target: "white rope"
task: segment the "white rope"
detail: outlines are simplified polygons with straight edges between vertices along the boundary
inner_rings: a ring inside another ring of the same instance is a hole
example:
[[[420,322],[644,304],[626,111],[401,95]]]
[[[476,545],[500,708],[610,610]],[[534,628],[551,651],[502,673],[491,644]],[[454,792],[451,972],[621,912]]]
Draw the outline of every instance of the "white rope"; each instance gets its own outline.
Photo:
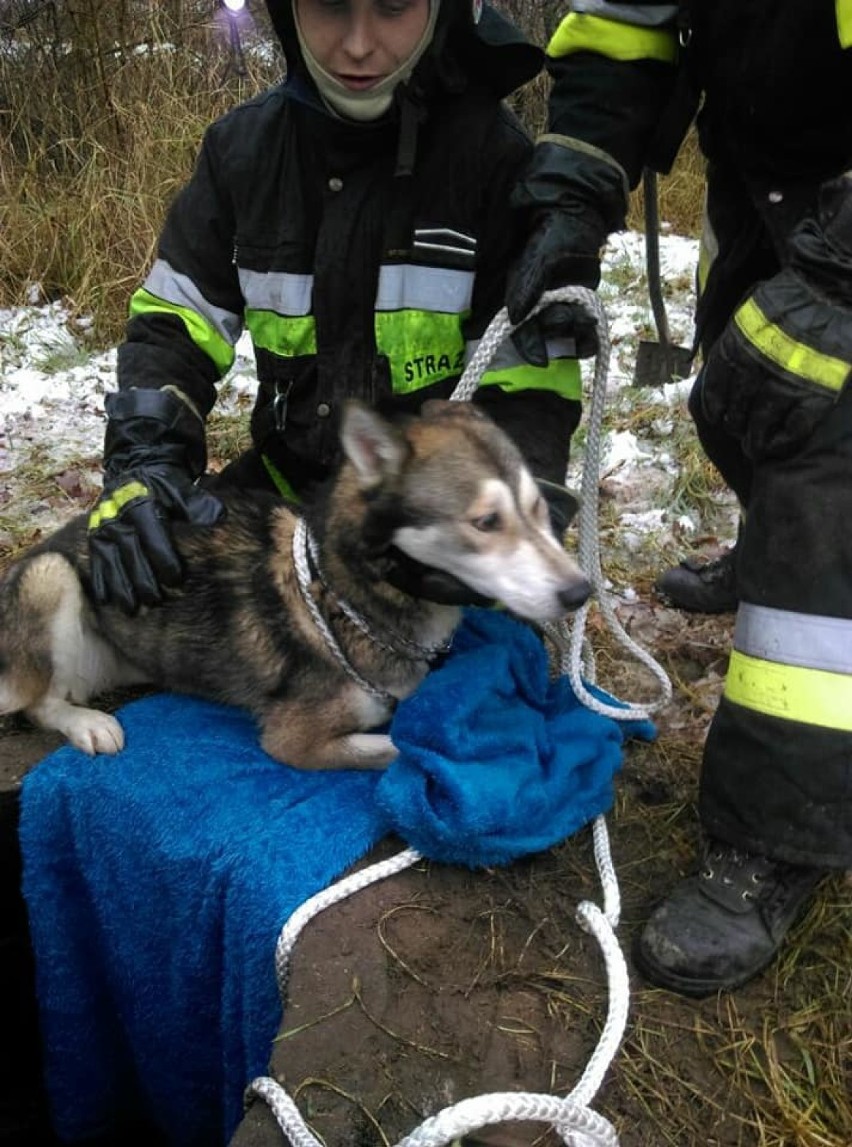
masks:
[[[618,1137],[609,1120],[588,1108],[622,1040],[627,1021],[629,990],[627,968],[614,931],[619,915],[618,890],[609,854],[605,822],[601,816],[594,823],[595,856],[604,891],[606,913],[589,900],[580,903],[575,913],[579,924],[594,936],[602,950],[608,979],[610,1005],[603,1031],[581,1079],[567,1097],[520,1092],[492,1093],[466,1099],[429,1118],[398,1142],[395,1147],[446,1147],[472,1131],[507,1121],[535,1121],[549,1124],[569,1147],[618,1147]],[[304,926],[323,909],[380,880],[408,868],[422,858],[415,849],[407,849],[352,874],[310,898],[292,914],[282,929],[277,943],[275,965],[282,1005],[286,1006],[290,959],[295,942]],[[296,1104],[277,1081],[267,1076],[255,1078],[246,1089],[246,1101],[254,1095],[265,1100],[291,1147],[324,1147],[307,1126]]]
[[[406,849],[383,861],[379,862],[353,873],[311,897],[296,909],[284,924],[277,941],[275,957],[275,969],[282,1004],[286,1004],[286,1000],[290,958],[295,941],[305,925],[322,910],[341,901],[353,893],[367,887],[372,884],[404,870],[422,858],[415,849]]]
[[[600,815],[593,823],[594,855],[603,893],[604,911],[591,901],[581,901],[576,910],[577,923],[595,938],[603,955],[608,982],[609,1004],[607,1017],[597,1045],[578,1083],[567,1097],[533,1093],[497,1092],[466,1099],[429,1118],[398,1142],[395,1147],[446,1147],[472,1132],[505,1121],[538,1121],[550,1125],[568,1147],[618,1147],[618,1135],[609,1121],[589,1108],[623,1039],[629,1008],[629,981],[626,963],[615,933],[620,918],[620,892],[610,850],[605,818]],[[598,532],[598,489],[602,420],[611,347],[605,314],[597,294],[585,288],[569,287],[547,292],[529,316],[554,302],[580,302],[597,321],[598,348],[584,462],[578,532],[578,559],[592,586],[607,625],[619,641],[654,674],[660,685],[662,697],[655,705],[607,705],[587,691],[582,666],[584,651],[588,662],[585,678],[593,679],[594,665],[584,633],[588,604],[575,614],[574,622],[545,628],[561,657],[560,671],[567,674],[580,703],[600,714],[620,720],[643,718],[672,697],[669,679],[658,663],[626,634],[616,616],[605,589],[601,568]],[[383,878],[405,869],[422,857],[409,848],[386,860],[352,874],[306,901],[284,924],[277,943],[275,963],[282,1003],[286,1003],[289,963],[294,943],[305,924],[322,909]],[[265,1100],[292,1147],[325,1147],[308,1129],[298,1109],[281,1085],[269,1077],[258,1077],[246,1088],[246,1098],[255,1095]],[[491,322],[451,397],[458,401],[469,400],[497,349],[513,328],[504,309]]]

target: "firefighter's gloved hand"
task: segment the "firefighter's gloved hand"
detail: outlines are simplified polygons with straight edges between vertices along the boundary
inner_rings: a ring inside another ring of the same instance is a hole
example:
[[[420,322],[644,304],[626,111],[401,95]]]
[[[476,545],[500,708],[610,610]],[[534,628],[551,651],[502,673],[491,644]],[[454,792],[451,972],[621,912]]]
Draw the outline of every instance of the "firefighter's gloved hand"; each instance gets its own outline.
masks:
[[[195,486],[189,474],[177,467],[152,463],[124,472],[105,490],[89,517],[89,546],[93,592],[98,603],[114,602],[128,613],[134,613],[140,604],[153,605],[162,600],[162,588],[179,585],[183,578],[183,571],[170,534],[169,521],[177,518],[202,526],[212,526],[223,517],[224,507],[214,495]]]
[[[598,149],[585,146],[571,138],[551,134],[536,144],[529,162],[509,199],[525,244],[507,275],[506,305],[512,325],[519,326],[547,291],[573,286],[597,290],[601,277],[601,252],[611,232],[624,226],[629,191],[626,173],[614,159]],[[520,328],[512,337],[518,352],[536,365],[541,365],[541,340]],[[578,338],[578,357],[591,354],[596,350],[588,339]]]
[[[510,270],[507,281],[506,304],[511,322],[517,325],[539,300],[545,291],[566,286],[580,286],[597,289],[601,275],[600,252],[608,234],[602,219],[590,208],[578,204],[537,212],[531,232],[521,253]]]
[[[89,518],[89,551],[93,594],[99,603],[113,602],[131,614],[142,604],[152,605],[162,600],[162,587],[179,585],[184,574],[170,534],[169,521],[179,519],[201,526],[212,526],[223,517],[224,507],[214,495],[194,484],[206,465],[203,420],[178,390],[131,389],[107,396],[105,405],[108,418],[105,442],[104,491]]]
[[[512,340],[519,354],[532,365],[542,367],[548,364],[546,340],[553,337],[573,338],[575,343],[574,357],[592,357],[598,351],[595,321],[581,303],[553,303],[525,322],[521,322],[546,291],[568,286],[578,286],[596,289],[600,280],[600,248],[605,238],[602,221],[593,213],[578,208],[576,212],[553,210],[541,213],[523,251],[509,272],[506,301],[510,322],[521,325],[513,333]]]
[[[549,361],[549,348],[559,350],[560,356],[581,359],[595,356],[598,350],[597,320],[582,303],[556,302],[544,307],[529,319],[522,323],[512,334],[512,339],[518,352],[525,361],[536,367],[546,367]]]

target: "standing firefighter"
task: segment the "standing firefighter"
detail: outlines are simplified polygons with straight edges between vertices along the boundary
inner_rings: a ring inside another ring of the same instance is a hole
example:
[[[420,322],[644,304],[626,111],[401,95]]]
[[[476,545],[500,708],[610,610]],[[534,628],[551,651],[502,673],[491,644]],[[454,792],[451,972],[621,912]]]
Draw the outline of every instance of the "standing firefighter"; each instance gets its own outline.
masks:
[[[448,396],[503,298],[508,264],[518,247],[509,195],[533,145],[501,98],[539,73],[544,55],[491,7],[453,0],[271,0],[267,4],[289,65],[285,83],[230,112],[207,131],[194,174],[169,210],[154,266],[133,298],[126,340],[118,351],[118,393],[109,397],[104,494],[90,521],[95,595],[132,609],[159,601],[162,589],[182,577],[168,532],[171,517],[212,525],[220,511],[214,485],[196,483],[206,466],[204,423],[216,399],[216,384],[233,364],[237,339],[246,328],[254,343],[259,389],[251,421],[252,447],[217,479],[241,486],[270,486],[302,498],[329,474],[338,458],[338,414],[348,395],[392,409],[415,410],[428,398]],[[509,348],[484,376],[475,400],[514,438],[537,477],[563,484],[570,436],[580,417],[580,373],[572,348],[552,338],[550,364],[532,368]],[[408,567],[397,574],[409,587],[426,573]],[[426,597],[443,592],[430,577]]]
[[[725,688],[705,745],[698,810],[707,841],[703,868],[677,886],[651,916],[634,953],[640,970],[655,984],[695,997],[742,984],[767,965],[826,870],[852,865],[852,367],[852,1],[693,0],[682,5],[576,0],[547,47],[551,77],[550,134],[543,136],[513,200],[528,228],[528,243],[511,276],[507,302],[513,318],[521,317],[546,289],[570,283],[598,285],[598,252],[610,231],[624,226],[627,188],[636,186],[644,164],[667,171],[699,102],[698,137],[708,164],[707,224],[702,247],[697,325],[704,363],[691,395],[690,408],[703,448],[741,500],[745,518],[736,552],[736,583],[740,602]]]

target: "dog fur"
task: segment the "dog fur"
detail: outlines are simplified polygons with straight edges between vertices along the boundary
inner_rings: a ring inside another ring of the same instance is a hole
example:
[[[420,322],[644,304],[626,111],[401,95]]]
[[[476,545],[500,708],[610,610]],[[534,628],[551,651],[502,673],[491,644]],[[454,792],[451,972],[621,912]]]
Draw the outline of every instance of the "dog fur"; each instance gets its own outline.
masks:
[[[90,698],[113,688],[144,683],[246,708],[258,719],[263,747],[272,757],[300,768],[384,768],[397,754],[388,736],[369,731],[387,720],[395,702],[411,693],[430,669],[431,651],[448,642],[460,618],[460,608],[414,598],[384,580],[391,549],[453,575],[479,594],[498,600],[514,614],[538,623],[555,621],[587,599],[590,585],[552,533],[546,504],[516,448],[488,417],[467,402],[426,402],[420,416],[395,424],[353,400],[342,413],[343,464],[324,497],[305,516],[317,545],[317,562],[310,569],[310,595],[354,674],[331,651],[300,590],[293,550],[297,511],[279,499],[256,492],[222,494],[228,512],[222,524],[204,529],[175,521],[172,534],[187,575],[179,588],[164,590],[164,602],[129,615],[114,605],[97,605],[90,593],[86,515],[76,518],[14,564],[0,583],[0,713],[23,711],[35,722],[60,732],[85,753],[118,753],[125,741],[115,717],[87,706]],[[362,628],[351,620],[352,610],[367,624]]]

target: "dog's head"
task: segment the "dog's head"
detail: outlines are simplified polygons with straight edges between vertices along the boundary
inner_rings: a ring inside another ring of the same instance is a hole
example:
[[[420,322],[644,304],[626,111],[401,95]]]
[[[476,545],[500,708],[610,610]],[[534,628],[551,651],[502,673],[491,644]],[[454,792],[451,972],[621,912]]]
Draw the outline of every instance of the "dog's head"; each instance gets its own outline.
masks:
[[[420,416],[395,425],[355,399],[346,404],[341,427],[342,448],[358,490],[363,510],[361,529],[365,544],[377,553],[394,545],[414,562],[445,572],[485,598],[497,600],[518,616],[542,622],[555,620],[587,601],[590,584],[553,533],[548,505],[516,447],[488,416],[469,403],[433,400],[424,404]]]

